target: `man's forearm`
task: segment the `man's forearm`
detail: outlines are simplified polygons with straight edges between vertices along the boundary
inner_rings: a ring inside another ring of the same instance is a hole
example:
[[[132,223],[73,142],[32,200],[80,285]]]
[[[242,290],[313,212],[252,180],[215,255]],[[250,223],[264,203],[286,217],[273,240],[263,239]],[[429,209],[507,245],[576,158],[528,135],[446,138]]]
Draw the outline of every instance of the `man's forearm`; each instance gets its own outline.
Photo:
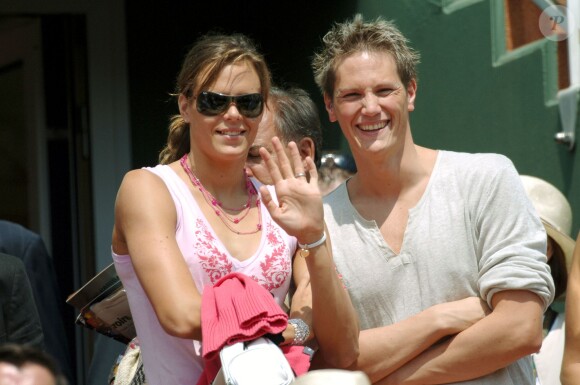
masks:
[[[359,338],[359,342],[361,354],[355,365],[349,369],[365,371],[373,383],[387,376],[423,352],[446,335],[442,328],[438,328],[435,322],[430,322],[428,314],[420,313],[419,315],[389,326],[362,331]]]
[[[580,362],[577,362],[562,368],[561,376],[560,378],[562,385],[577,385],[580,378]]]
[[[356,362],[347,369],[352,370],[360,370],[365,372],[373,382],[379,381],[428,348],[440,338],[444,336],[443,332],[416,323],[416,327],[405,328],[401,323],[389,326],[361,331],[359,338],[360,354]],[[311,369],[320,369],[335,368],[323,360],[321,354],[316,354],[311,365]]]
[[[391,325],[365,330],[360,333],[359,341],[360,347],[360,354],[356,363],[349,368],[353,370],[362,370],[375,382],[380,380],[417,356],[444,337],[454,335],[479,321],[489,313],[489,309],[485,303],[476,297],[470,297],[461,300],[435,305],[415,315]],[[332,367],[321,360],[320,355],[316,355],[311,368],[316,369]]]
[[[518,359],[537,351],[541,344],[542,334],[541,330],[542,308],[541,300],[534,293],[522,291],[510,291],[496,294],[499,301],[491,314],[471,327],[460,333],[452,339],[428,350],[383,380],[375,383],[382,385],[401,384],[442,384],[469,380],[487,375],[514,362]]]
[[[467,317],[458,318],[449,316],[453,310],[452,305],[445,304],[430,308],[416,315],[395,324],[361,331],[359,339],[360,353],[357,361],[348,369],[355,370],[363,370],[373,382],[383,378],[415,357],[445,336],[456,333],[485,314],[483,310],[476,316],[476,309]],[[323,362],[318,354],[312,364],[312,368],[318,369],[332,367]],[[467,302],[458,301],[459,306],[467,305]],[[475,302],[471,301],[471,305],[475,309]]]

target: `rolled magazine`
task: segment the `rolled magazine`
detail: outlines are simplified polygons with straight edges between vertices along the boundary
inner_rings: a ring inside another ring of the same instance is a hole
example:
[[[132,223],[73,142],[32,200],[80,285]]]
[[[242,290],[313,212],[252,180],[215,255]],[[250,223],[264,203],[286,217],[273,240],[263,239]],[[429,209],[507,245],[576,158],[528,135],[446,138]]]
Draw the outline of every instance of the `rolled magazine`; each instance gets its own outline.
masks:
[[[79,313],[76,320],[76,323],[102,334],[126,344],[136,337],[136,333],[125,290],[112,263],[67,298],[66,302],[78,309]]]

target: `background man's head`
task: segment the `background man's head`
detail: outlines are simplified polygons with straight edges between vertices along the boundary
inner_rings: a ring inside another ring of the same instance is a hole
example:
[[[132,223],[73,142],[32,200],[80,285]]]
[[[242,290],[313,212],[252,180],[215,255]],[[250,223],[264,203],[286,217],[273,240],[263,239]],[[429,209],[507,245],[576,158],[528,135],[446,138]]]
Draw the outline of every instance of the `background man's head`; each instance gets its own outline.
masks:
[[[0,347],[0,383],[10,385],[26,384],[43,385],[66,385],[67,381],[65,380],[53,358],[46,353],[36,348],[31,346],[12,344],[5,344]]]
[[[321,164],[318,169],[319,183],[320,193],[324,196],[331,192],[343,182],[356,173],[357,170],[355,162],[353,158],[349,153],[338,151],[324,151],[321,158]]]
[[[278,87],[272,87],[268,97],[268,101],[258,128],[258,133],[249,151],[246,165],[252,169],[248,172],[264,184],[272,184],[269,174],[259,152],[260,147],[264,147],[274,156],[271,143],[272,137],[278,136],[285,147],[291,140],[296,143],[302,159],[310,156],[318,167],[320,162],[322,139],[322,130],[318,111],[316,106],[306,91],[298,88],[283,89]]]

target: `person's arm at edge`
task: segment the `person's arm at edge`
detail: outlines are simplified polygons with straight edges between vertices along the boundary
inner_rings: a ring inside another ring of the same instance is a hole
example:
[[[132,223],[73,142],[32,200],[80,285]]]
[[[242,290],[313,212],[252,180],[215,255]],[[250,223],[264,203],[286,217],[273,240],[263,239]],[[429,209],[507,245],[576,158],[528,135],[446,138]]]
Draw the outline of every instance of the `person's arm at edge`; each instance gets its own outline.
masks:
[[[507,290],[496,293],[492,299],[493,310],[491,314],[451,339],[428,350],[383,380],[375,383],[381,385],[441,384],[469,380],[489,374],[525,356],[538,351],[542,342],[542,325],[543,303],[539,296],[530,291],[518,290]]]
[[[115,208],[115,227],[113,233],[113,250],[119,254],[129,253],[137,275],[155,311],[164,330],[169,334],[177,337],[201,340],[201,298],[177,244],[175,236],[176,218],[175,205],[166,187],[159,177],[147,170],[133,170],[125,176],[118,193]]]
[[[568,284],[566,294],[565,325],[565,343],[561,374],[560,378],[562,385],[575,385],[580,377],[580,232],[576,240],[571,269],[569,273]]]

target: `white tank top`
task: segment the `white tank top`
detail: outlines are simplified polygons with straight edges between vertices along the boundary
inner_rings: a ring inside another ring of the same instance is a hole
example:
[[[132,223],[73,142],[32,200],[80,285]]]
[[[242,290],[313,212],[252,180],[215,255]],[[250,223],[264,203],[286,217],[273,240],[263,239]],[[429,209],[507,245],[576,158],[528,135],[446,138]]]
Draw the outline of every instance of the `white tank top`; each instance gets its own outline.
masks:
[[[165,183],[174,201],[177,214],[176,239],[199,292],[202,293],[206,285],[212,285],[222,277],[232,272],[240,272],[252,278],[271,292],[277,303],[282,306],[291,281],[292,258],[296,247],[296,238],[289,236],[272,220],[266,208],[262,203],[262,236],[260,245],[254,255],[246,260],[240,261],[230,255],[206,220],[184,181],[168,166],[159,165],[153,168],[145,168],[160,177]],[[140,344],[143,357],[145,376],[149,385],[195,385],[203,370],[200,342],[171,336],[162,329],[153,308],[136,275],[129,255],[117,255],[113,253],[113,258],[117,272],[126,291]],[[252,180],[257,190],[259,182]]]

